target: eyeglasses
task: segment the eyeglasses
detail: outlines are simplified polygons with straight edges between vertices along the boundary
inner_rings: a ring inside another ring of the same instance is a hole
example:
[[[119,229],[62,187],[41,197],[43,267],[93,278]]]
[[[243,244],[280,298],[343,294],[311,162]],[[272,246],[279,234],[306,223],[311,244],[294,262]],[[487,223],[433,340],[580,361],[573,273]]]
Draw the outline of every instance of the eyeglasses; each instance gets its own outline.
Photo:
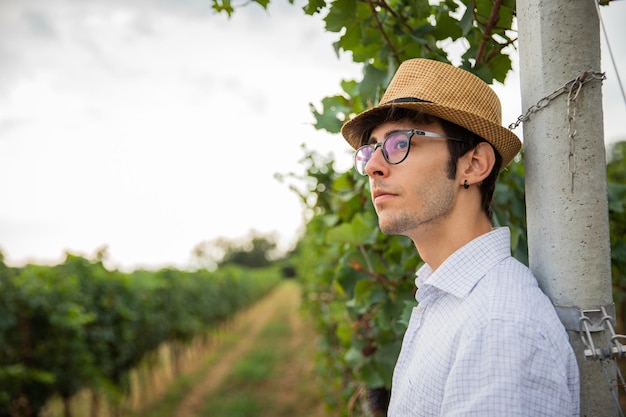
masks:
[[[403,130],[394,132],[387,136],[384,141],[373,145],[366,145],[362,146],[355,152],[354,159],[354,166],[358,173],[365,176],[367,174],[365,170],[367,164],[370,160],[378,147],[380,147],[384,158],[387,163],[394,165],[399,164],[405,160],[409,152],[411,143],[411,139],[414,135],[451,140],[455,141],[464,142],[464,140],[450,137],[431,132],[416,130]]]

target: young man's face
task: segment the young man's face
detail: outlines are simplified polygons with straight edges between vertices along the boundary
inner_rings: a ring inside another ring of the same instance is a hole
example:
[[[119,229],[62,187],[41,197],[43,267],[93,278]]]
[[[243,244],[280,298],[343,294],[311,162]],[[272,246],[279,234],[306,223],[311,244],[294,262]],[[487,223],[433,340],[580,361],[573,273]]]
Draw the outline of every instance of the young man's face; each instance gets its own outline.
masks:
[[[412,135],[410,149],[405,160],[396,165],[387,163],[380,149],[376,150],[365,168],[369,177],[373,202],[378,215],[380,229],[387,234],[399,234],[411,236],[427,229],[437,228],[445,221],[454,204],[458,187],[455,179],[448,179],[447,166],[449,158],[448,146],[445,139]],[[370,137],[370,144],[382,143],[392,132],[415,129],[446,135],[439,123],[417,125],[410,122],[386,122],[375,128]]]

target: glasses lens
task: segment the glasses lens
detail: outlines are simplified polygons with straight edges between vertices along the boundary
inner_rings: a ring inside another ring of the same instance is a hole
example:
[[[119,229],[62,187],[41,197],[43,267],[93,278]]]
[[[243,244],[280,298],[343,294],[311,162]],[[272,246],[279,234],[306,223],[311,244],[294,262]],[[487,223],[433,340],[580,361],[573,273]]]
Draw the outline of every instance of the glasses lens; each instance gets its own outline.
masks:
[[[410,143],[410,139],[406,133],[400,132],[396,132],[398,133],[391,134],[385,141],[383,146],[385,155],[387,157],[387,161],[391,164],[397,164],[401,162],[406,158],[409,148]]]
[[[374,151],[374,147],[370,145],[365,145],[358,149],[355,154],[354,161],[355,168],[360,175],[366,175],[365,169],[366,165],[369,161]]]

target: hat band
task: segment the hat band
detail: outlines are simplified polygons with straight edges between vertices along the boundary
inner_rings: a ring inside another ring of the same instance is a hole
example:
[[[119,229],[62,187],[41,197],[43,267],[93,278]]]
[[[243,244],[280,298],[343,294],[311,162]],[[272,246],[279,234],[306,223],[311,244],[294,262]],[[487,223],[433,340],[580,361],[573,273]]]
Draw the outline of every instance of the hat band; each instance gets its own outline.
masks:
[[[398,98],[384,103],[386,106],[386,104],[405,103],[414,102],[433,103],[432,101],[425,100],[417,98],[409,97],[405,97],[401,98]]]

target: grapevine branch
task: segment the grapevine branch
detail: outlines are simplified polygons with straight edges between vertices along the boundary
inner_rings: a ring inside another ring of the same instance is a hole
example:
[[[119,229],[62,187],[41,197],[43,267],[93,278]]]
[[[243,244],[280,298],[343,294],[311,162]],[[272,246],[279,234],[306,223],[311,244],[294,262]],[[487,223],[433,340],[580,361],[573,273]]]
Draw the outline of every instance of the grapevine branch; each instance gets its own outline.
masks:
[[[367,265],[367,269],[364,269],[356,260],[351,264],[352,268],[365,274],[372,278],[376,282],[386,286],[397,287],[401,284],[398,282],[392,281],[387,278],[376,273],[375,272],[368,255],[363,245],[358,245],[359,249],[363,256]]]
[[[350,398],[348,402],[348,417],[350,417],[354,416],[354,411],[356,407],[356,403],[358,399],[359,399],[366,388],[366,384],[365,383],[361,383],[356,389]]]
[[[505,43],[501,44],[498,48],[490,53],[487,58],[486,61],[490,61],[492,59],[496,56],[500,54],[502,50],[508,46],[517,42],[518,38],[514,38],[516,39],[511,39]]]
[[[483,61],[483,56],[487,47],[488,43],[491,38],[492,32],[498,20],[500,8],[503,0],[495,0],[491,13],[485,25],[485,30],[480,44],[477,52],[476,59],[477,64]]]
[[[364,245],[358,245],[359,249],[365,260],[367,264],[367,269],[369,272],[373,272],[374,270],[373,266],[365,249]]]
[[[373,16],[376,21],[377,30],[378,29],[382,35],[385,42],[389,47],[398,64],[400,63],[399,53],[396,49],[392,42],[389,38],[383,27],[382,23],[379,18],[376,8],[377,5],[385,9],[394,15],[395,14],[390,8],[383,0],[379,1],[366,0],[366,1],[370,8]]]
[[[413,31],[413,27],[408,22],[408,20],[399,15],[385,0],[364,0],[369,6],[373,16],[376,21],[376,28],[381,33],[385,43],[388,45],[398,65],[401,63],[400,53],[394,45],[392,41],[388,36],[384,29],[376,9],[378,7],[385,10],[390,15],[403,25],[407,33],[411,33]],[[423,45],[423,47],[429,51],[433,49],[428,45]]]

